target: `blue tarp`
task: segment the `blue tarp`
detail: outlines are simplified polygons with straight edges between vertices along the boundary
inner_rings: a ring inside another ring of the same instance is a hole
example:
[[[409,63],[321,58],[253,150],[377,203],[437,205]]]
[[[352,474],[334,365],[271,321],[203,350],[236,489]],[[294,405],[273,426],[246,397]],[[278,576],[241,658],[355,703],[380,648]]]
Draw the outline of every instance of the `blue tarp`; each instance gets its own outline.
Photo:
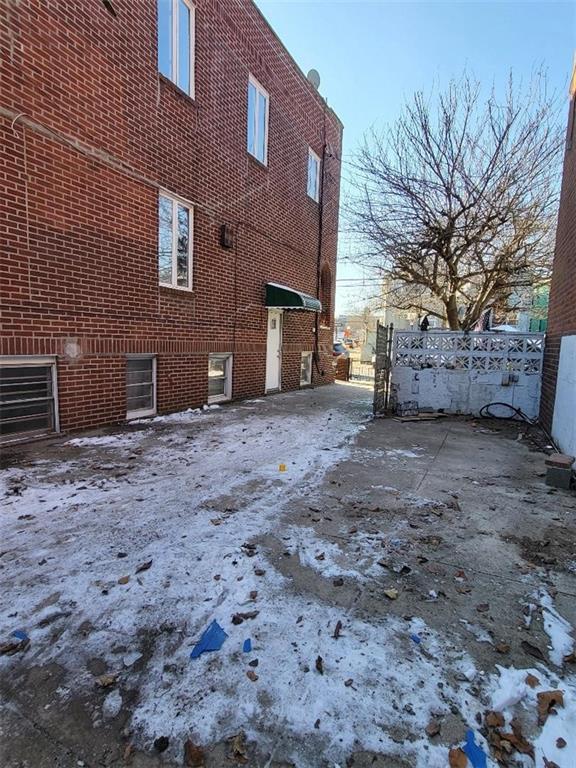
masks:
[[[202,635],[199,641],[194,647],[190,655],[190,659],[195,659],[205,652],[216,651],[220,649],[223,643],[228,636],[221,626],[217,622],[215,619],[212,622]]]

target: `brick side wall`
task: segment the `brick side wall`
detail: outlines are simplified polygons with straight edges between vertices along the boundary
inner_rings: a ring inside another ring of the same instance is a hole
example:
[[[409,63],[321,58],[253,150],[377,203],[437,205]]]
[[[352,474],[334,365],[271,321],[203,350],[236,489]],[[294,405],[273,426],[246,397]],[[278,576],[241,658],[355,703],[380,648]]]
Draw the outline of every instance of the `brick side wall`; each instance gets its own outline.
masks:
[[[576,105],[574,96],[570,105],[567,138],[556,240],[553,273],[550,296],[541,403],[541,419],[547,429],[551,429],[553,416],[557,374],[561,340],[564,335],[576,335],[576,127],[574,117]]]
[[[317,296],[319,206],[306,195],[308,145],[320,156],[326,140],[322,263],[335,277],[342,125],[298,69],[250,0],[196,0],[195,99],[189,97],[156,71],[156,3],[115,0],[115,19],[100,2],[27,0],[0,0],[0,249],[1,355],[57,354],[61,427],[67,429],[84,428],[122,420],[125,416],[125,354],[138,352],[158,354],[158,410],[167,411],[206,403],[209,352],[233,352],[233,397],[260,395],[264,392],[267,313],[263,306],[265,283],[271,280]],[[194,205],[193,292],[183,292],[157,286],[157,203],[159,189],[180,196]],[[270,93],[268,167],[263,167],[246,152],[247,84],[251,72]],[[284,312],[282,387],[299,387],[300,352],[315,349],[314,315]],[[315,384],[333,381],[330,328],[319,333],[321,358],[313,373]],[[218,232],[224,222],[234,229],[234,249],[221,249]],[[68,355],[71,340],[79,355]]]

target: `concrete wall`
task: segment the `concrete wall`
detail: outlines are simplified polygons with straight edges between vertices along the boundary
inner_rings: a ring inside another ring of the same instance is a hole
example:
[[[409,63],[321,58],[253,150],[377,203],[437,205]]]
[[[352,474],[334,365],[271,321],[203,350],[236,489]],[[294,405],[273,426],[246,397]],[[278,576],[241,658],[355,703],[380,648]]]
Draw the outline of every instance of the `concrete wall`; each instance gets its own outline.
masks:
[[[407,367],[394,367],[392,375],[392,383],[396,388],[398,402],[413,400],[417,401],[420,407],[431,407],[437,410],[442,409],[446,412],[478,415],[482,406],[492,402],[504,402],[519,408],[530,418],[538,417],[540,394],[540,376],[518,373],[518,382],[503,386],[502,381],[508,379],[509,374],[498,372],[488,372],[464,370],[451,370],[436,368],[415,370]]]
[[[553,421],[552,426],[552,435],[563,452],[576,457],[576,335],[562,337],[561,341],[556,386]]]

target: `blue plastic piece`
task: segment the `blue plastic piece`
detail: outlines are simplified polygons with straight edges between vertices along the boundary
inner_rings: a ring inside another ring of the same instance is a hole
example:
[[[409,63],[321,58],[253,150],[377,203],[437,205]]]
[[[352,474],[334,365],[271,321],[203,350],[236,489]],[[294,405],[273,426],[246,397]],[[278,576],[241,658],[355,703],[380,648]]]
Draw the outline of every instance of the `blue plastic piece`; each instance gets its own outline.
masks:
[[[244,641],[243,646],[243,652],[248,653],[250,653],[252,649],[251,638],[250,640],[249,638]]]
[[[204,632],[199,641],[194,647],[190,655],[191,660],[199,657],[202,653],[207,652],[220,650],[225,640],[228,636],[221,626],[214,619]]]
[[[410,635],[410,637],[416,644],[420,644],[421,642],[421,640],[420,636],[414,633]]]
[[[25,641],[30,639],[27,633],[23,630],[16,630],[12,632],[12,636],[16,638],[21,641]]]
[[[487,768],[487,760],[486,755],[482,749],[475,742],[473,730],[468,730],[466,734],[466,743],[463,748],[463,750],[472,764],[473,768]]]

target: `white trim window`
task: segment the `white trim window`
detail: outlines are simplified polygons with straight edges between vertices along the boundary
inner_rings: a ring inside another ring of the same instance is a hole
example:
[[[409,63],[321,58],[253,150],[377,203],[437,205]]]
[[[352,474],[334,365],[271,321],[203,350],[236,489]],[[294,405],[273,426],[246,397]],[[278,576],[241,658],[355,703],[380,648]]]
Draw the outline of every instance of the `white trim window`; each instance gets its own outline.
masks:
[[[247,151],[263,164],[267,166],[268,136],[269,110],[269,95],[267,92],[252,75],[250,75],[248,85]]]
[[[195,23],[195,6],[188,0],[158,0],[157,6],[158,12],[157,22],[158,32],[158,70],[189,96],[194,97]]]
[[[319,157],[309,146],[308,151],[308,164],[307,195],[317,202],[319,202],[320,185],[320,174],[321,162]]]
[[[158,259],[159,285],[184,290],[192,290],[192,250],[193,228],[193,208],[182,201],[165,193],[159,194],[158,215]]]
[[[156,359],[154,355],[128,355],[126,362],[126,387],[127,419],[131,419],[154,415],[156,411]]]
[[[300,381],[300,385],[303,386],[310,385],[312,378],[312,352],[302,352],[301,357]]]
[[[32,356],[15,356],[13,357],[0,357],[0,443],[18,441],[59,431],[56,362],[55,356],[42,357]]]
[[[213,403],[232,399],[232,366],[233,356],[230,354],[209,354],[208,379],[208,402]]]

